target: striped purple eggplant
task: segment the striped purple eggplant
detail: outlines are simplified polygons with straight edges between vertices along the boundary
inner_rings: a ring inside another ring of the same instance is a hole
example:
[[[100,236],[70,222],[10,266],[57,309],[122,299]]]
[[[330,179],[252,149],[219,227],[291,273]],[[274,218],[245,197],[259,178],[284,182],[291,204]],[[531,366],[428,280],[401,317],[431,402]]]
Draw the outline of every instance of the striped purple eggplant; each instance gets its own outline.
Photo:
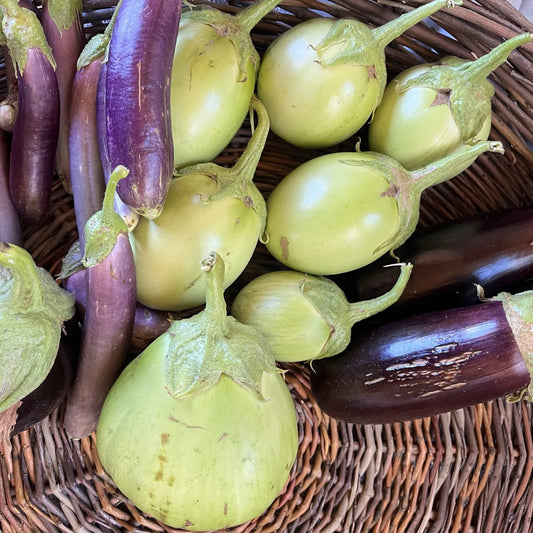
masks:
[[[60,101],[60,118],[58,136],[58,142],[55,157],[55,170],[67,191],[71,191],[70,179],[69,146],[69,115],[72,97],[73,80],[77,70],[76,66],[78,58],[82,51],[86,41],[82,26],[81,15],[83,9],[82,0],[43,0],[40,19],[45,35],[50,46],[56,63],[56,74],[58,85]]]
[[[24,222],[34,223],[42,220],[48,212],[54,173],[54,160],[58,137],[59,121],[59,93],[55,71],[55,62],[38,18],[31,10],[20,7],[15,0],[4,0],[1,5],[2,13],[2,28],[10,54],[14,64],[18,87],[18,111],[13,133],[10,161],[10,188],[13,202]]]
[[[117,191],[123,202],[132,209],[148,218],[156,218],[161,211],[172,177],[174,158],[170,112],[170,83],[173,59],[181,13],[182,0],[122,0],[119,6],[110,41],[106,72],[105,95],[105,107],[106,129],[105,140],[111,168],[120,164],[130,169],[130,175],[119,183]]]
[[[382,324],[374,328],[362,327],[353,334],[351,343],[342,355],[314,362],[311,378],[312,392],[320,408],[329,415],[337,419],[360,424],[390,423],[426,417],[466,407],[509,395],[511,399],[523,397],[531,399],[530,374],[533,370],[533,290],[515,294],[504,293],[476,305],[417,315]]]
[[[78,368],[72,389],[66,403],[64,426],[68,435],[73,438],[82,438],[93,432],[96,428],[101,408],[107,393],[122,369],[128,354],[134,321],[136,302],[136,285],[134,261],[127,228],[121,217],[114,212],[113,200],[118,180],[127,176],[127,169],[118,166],[112,173],[104,195],[103,208],[89,219],[85,227],[85,251],[83,262],[87,270],[87,292],[86,309],[83,324]]]
[[[0,242],[5,242],[22,246],[23,242],[22,232],[19,215],[11,199],[9,188],[9,160],[10,140],[6,132],[0,130]]]

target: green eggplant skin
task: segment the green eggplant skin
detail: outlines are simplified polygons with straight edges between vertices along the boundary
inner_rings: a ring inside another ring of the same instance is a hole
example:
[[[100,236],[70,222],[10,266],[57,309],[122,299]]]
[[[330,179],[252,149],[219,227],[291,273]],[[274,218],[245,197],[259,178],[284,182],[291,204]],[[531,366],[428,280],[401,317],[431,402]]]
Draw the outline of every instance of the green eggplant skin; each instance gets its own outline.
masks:
[[[101,463],[123,493],[140,509],[170,526],[195,531],[217,530],[243,523],[261,514],[282,490],[288,478],[296,455],[298,438],[296,417],[292,397],[280,373],[264,373],[262,383],[263,401],[223,374],[217,383],[206,390],[178,400],[172,398],[167,389],[163,369],[170,336],[166,332],[157,339],[123,371],[106,398],[97,430],[97,448]]]

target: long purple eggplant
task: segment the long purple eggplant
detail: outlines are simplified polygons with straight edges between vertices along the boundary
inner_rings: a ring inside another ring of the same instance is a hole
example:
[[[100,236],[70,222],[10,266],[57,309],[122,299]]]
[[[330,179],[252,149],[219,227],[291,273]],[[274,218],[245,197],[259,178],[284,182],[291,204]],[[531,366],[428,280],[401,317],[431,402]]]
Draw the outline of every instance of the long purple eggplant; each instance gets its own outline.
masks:
[[[129,350],[130,354],[139,354],[153,341],[168,329],[172,320],[178,319],[184,317],[185,315],[150,309],[137,302],[131,340]],[[77,314],[79,319],[83,321],[85,315],[87,302],[87,270],[83,269],[72,274],[63,281],[63,287],[75,297]]]
[[[350,345],[343,354],[333,358],[315,361],[311,378],[312,392],[320,408],[329,415],[337,419],[360,424],[383,424],[416,419],[455,410],[509,395],[513,399],[524,397],[531,399],[531,374],[533,367],[533,290],[515,294],[504,293],[477,305],[413,316],[354,333]]]
[[[127,176],[127,169],[118,166],[111,175],[106,190],[102,210],[92,216],[85,226],[85,253],[83,262],[87,270],[87,300],[85,318],[83,323],[81,344],[77,374],[66,404],[64,423],[67,434],[72,438],[82,438],[93,432],[96,428],[101,408],[108,391],[122,369],[128,354],[134,320],[136,301],[136,285],[134,261],[126,225],[120,216],[113,210],[113,200],[118,180]]]
[[[80,65],[73,81],[72,100],[71,104],[69,130],[70,170],[70,179],[81,250],[85,248],[84,228],[86,223],[101,207],[104,195],[105,187],[104,173],[101,160],[97,125],[96,106],[97,88],[104,55],[100,54]]]
[[[106,140],[111,169],[120,163],[130,170],[129,177],[120,182],[117,191],[123,202],[132,209],[148,218],[156,218],[161,211],[172,177],[174,159],[170,112],[170,83],[173,58],[182,6],[182,0],[121,0],[111,36],[107,65],[105,97]]]
[[[84,47],[86,41],[82,26],[81,15],[83,8],[81,0],[43,0],[40,19],[45,35],[50,46],[56,63],[56,71],[60,100],[60,118],[58,136],[58,140],[55,157],[55,169],[66,190],[71,191],[69,154],[69,112],[71,104],[74,77],[77,70],[77,61]]]
[[[23,240],[19,214],[12,202],[9,187],[9,162],[10,140],[6,132],[0,130],[0,242],[5,242],[22,246]]]
[[[2,13],[2,27],[10,54],[14,64],[18,85],[18,111],[13,133],[10,163],[10,189],[13,202],[23,221],[33,223],[41,221],[48,212],[54,172],[54,160],[58,137],[59,121],[59,94],[55,71],[55,62],[38,18],[31,10],[20,7],[16,0],[4,0],[1,5]]]
[[[503,291],[521,290],[520,284],[533,277],[533,208],[507,211],[456,222],[417,232],[403,245],[394,252],[401,261],[407,261],[415,265],[408,284],[397,303],[381,316],[380,320],[408,312],[423,312],[474,304],[479,302],[476,285],[481,285],[486,295],[491,296]],[[390,289],[396,281],[394,271],[384,266],[397,260],[387,256],[361,269],[341,275],[332,277],[351,299],[369,299]]]

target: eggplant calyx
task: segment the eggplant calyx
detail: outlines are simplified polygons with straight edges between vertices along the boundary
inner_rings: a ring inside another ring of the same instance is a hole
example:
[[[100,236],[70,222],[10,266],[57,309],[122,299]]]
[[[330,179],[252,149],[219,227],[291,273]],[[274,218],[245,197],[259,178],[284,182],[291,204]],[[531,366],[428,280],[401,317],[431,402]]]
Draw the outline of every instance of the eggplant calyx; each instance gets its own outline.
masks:
[[[83,9],[82,0],[47,0],[42,4],[48,11],[50,16],[59,31],[65,31],[72,27],[74,23],[79,25],[80,21],[79,17]]]
[[[30,254],[24,249],[15,245],[0,243],[0,366],[2,370],[0,377],[0,412],[31,392],[45,379],[53,364],[58,350],[63,323],[74,315],[75,305],[74,297],[56,283],[49,272],[35,264]]]
[[[519,397],[533,402],[533,291],[530,290],[515,294],[511,294],[503,292],[490,299],[502,302],[505,314],[514,336],[516,343],[531,377],[531,381],[526,390],[521,393]]]
[[[82,261],[83,265],[88,268],[96,265],[102,262],[112,251],[120,234],[128,235],[128,229],[126,224],[122,217],[116,213],[114,206],[115,195],[118,182],[129,175],[129,170],[122,165],[118,165],[111,173],[105,192],[102,209],[93,215],[87,222],[84,228],[85,242],[85,252]]]
[[[169,348],[165,357],[164,369],[168,392],[172,397],[177,399],[205,391],[218,382],[223,373],[259,399],[264,399],[261,388],[263,374],[278,372],[272,353],[266,341],[253,327],[241,323],[226,313],[226,305],[223,294],[224,262],[217,252],[212,252],[201,264],[201,269],[205,272],[206,286],[206,308],[191,318],[173,321],[166,333],[170,336]]]
[[[17,76],[23,75],[28,59],[28,54],[29,50],[34,49],[41,51],[55,70],[56,64],[51,48],[48,43],[41,24],[35,13],[28,9],[19,6],[17,0],[4,0],[0,5],[1,22],[3,35],[17,72]]]
[[[253,182],[255,172],[265,145],[270,125],[266,109],[256,96],[252,96],[250,107],[250,111],[254,110],[257,114],[259,119],[257,127],[253,128],[253,133],[244,151],[235,165],[229,168],[223,167],[211,162],[205,163],[200,163],[183,168],[176,172],[175,176],[181,176],[193,174],[200,174],[208,176],[217,183],[217,191],[202,200],[206,204],[231,198],[237,198],[256,212],[260,222],[259,236],[263,234],[266,224],[267,213],[265,200],[262,194]]]
[[[419,169],[409,172],[398,163],[394,166],[389,163],[391,171],[388,177],[393,190],[397,191],[396,198],[398,203],[399,217],[398,231],[377,247],[374,253],[390,251],[402,245],[415,230],[419,219],[419,209],[421,196],[424,190],[432,186],[448,181],[458,174],[457,169],[464,168],[465,164],[483,153],[488,152],[503,154],[504,150],[502,142],[497,141],[479,141],[472,144],[462,145],[459,149],[448,155]],[[386,157],[380,156],[382,160],[386,161]]]
[[[208,26],[218,35],[222,38],[227,39],[231,42],[235,50],[237,63],[239,72],[238,82],[245,82],[248,76],[246,66],[247,62],[251,61],[256,75],[259,69],[260,60],[259,55],[252,41],[249,33],[242,25],[235,16],[207,6],[204,6],[184,11],[181,17],[182,24],[190,23],[195,24],[202,24]]]

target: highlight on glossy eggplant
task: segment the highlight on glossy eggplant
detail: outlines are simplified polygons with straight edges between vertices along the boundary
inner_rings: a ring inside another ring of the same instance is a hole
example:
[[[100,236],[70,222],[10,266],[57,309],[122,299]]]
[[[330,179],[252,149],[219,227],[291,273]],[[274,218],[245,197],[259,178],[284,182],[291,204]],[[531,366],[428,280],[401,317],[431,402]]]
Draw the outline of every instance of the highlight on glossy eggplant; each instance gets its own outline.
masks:
[[[23,245],[22,229],[19,214],[12,202],[9,187],[9,162],[10,140],[6,131],[0,131],[0,218],[1,222],[0,227],[0,242],[6,242],[20,246]]]
[[[172,177],[174,162],[170,109],[170,83],[173,57],[181,13],[182,0],[122,0],[119,6],[110,41],[106,68],[105,103],[106,150],[112,168],[122,164],[130,170],[130,175],[119,184],[117,191],[122,201],[129,207],[148,218],[157,217],[161,211]]]
[[[435,310],[479,303],[477,285],[482,286],[486,296],[493,296],[502,291],[515,292],[525,289],[525,281],[533,277],[533,207],[518,209],[511,209],[498,213],[483,214],[476,217],[444,223],[430,228],[420,228],[401,246],[393,251],[394,259],[411,262],[415,267],[408,284],[394,307],[380,316],[389,318],[402,314]],[[383,268],[392,261],[391,255],[387,254],[367,266],[332,278],[344,291],[350,299],[368,299],[383,293],[394,285],[396,278],[389,268]]]
[[[17,78],[18,94],[18,110],[13,132],[12,147],[10,159],[10,189],[13,202],[19,213],[23,222],[36,223],[43,220],[48,211],[54,174],[54,159],[58,138],[60,105],[58,85],[55,73],[55,61],[39,20],[33,11],[19,6],[16,0],[4,0],[0,6],[2,18],[2,29],[10,55],[14,65]]]
[[[533,290],[515,294],[502,293],[477,305],[417,315],[384,323],[374,328],[363,327],[354,332],[351,343],[344,353],[336,357],[315,362],[311,378],[312,392],[320,408],[329,415],[337,419],[360,424],[379,424],[418,419],[467,407],[506,396],[513,401],[523,398],[531,400],[531,374],[533,367]]]

